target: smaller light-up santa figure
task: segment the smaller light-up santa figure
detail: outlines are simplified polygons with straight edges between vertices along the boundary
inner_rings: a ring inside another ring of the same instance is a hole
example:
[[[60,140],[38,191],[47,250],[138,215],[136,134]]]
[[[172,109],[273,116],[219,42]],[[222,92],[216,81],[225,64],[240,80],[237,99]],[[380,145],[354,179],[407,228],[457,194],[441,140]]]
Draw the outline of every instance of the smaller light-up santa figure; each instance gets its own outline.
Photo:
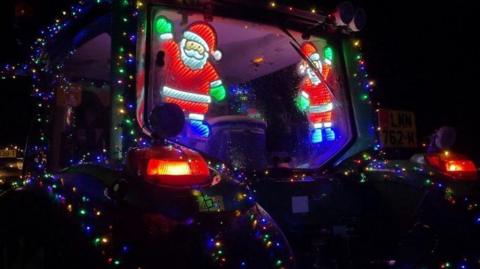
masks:
[[[332,123],[333,97],[327,85],[323,80],[327,78],[330,72],[333,58],[333,50],[329,47],[325,47],[323,54],[323,61],[314,44],[310,42],[304,42],[301,47],[302,52],[310,61],[322,76],[318,76],[307,62],[303,60],[299,67],[299,73],[304,77],[300,85],[300,90],[299,95],[295,101],[300,110],[306,112],[312,131],[312,143],[319,143],[325,140],[330,141],[335,140],[335,133],[332,127]]]
[[[165,82],[160,92],[164,102],[174,103],[180,106],[183,110],[194,132],[203,137],[208,137],[210,132],[208,126],[204,120],[206,114],[212,101],[221,101],[225,99],[226,95],[226,90],[216,70],[209,60],[211,56],[217,61],[221,59],[221,52],[216,49],[217,43],[217,38],[215,30],[208,23],[202,22],[195,22],[190,25],[187,30],[183,32],[181,41],[178,43],[173,40],[173,23],[166,18],[162,16],[156,18],[154,28],[160,39],[160,49],[165,53],[164,62]]]

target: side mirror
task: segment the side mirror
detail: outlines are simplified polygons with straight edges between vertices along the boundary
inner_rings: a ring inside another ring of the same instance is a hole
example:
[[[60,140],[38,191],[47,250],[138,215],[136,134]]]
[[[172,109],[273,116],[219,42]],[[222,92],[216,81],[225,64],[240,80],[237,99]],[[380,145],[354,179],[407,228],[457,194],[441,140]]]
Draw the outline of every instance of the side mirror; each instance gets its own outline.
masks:
[[[162,103],[164,104],[157,105],[152,111],[149,116],[150,128],[152,132],[152,138],[157,142],[163,142],[164,139],[176,136],[181,132],[184,126],[185,122],[185,118],[184,113],[181,108],[177,105],[172,103]]]
[[[454,128],[453,127],[443,126],[435,132],[434,137],[434,142],[436,147],[443,150],[451,148],[454,144],[456,139],[456,132]]]
[[[353,19],[348,25],[351,31],[356,32],[360,31],[361,30],[365,27],[366,23],[366,12],[361,8],[360,8],[355,11],[355,13]]]
[[[335,21],[336,26],[346,26],[353,20],[354,16],[354,8],[351,2],[343,2],[338,5],[337,6],[334,13],[333,13]]]

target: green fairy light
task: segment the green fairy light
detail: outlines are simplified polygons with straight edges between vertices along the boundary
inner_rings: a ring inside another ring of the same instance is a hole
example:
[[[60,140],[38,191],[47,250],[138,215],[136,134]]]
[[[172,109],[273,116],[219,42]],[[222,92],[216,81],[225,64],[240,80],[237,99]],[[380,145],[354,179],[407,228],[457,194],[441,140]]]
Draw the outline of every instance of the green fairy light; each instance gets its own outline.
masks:
[[[365,183],[367,178],[365,174],[366,173],[361,172],[363,173],[360,173],[360,183]]]
[[[270,235],[269,234],[265,234],[263,238],[263,240],[264,242],[268,240],[270,237]]]
[[[85,213],[87,213],[85,209],[81,209],[79,212],[81,216],[82,215],[83,216],[87,214]]]

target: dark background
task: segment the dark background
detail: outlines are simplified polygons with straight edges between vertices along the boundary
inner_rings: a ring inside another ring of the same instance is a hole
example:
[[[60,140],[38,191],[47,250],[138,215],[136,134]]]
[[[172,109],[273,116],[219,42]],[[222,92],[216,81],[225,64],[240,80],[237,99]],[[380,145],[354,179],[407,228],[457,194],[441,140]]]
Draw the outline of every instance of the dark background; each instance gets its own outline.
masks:
[[[411,110],[416,113],[418,137],[421,142],[435,129],[443,125],[450,125],[457,129],[457,139],[456,150],[466,153],[478,161],[480,160],[480,146],[477,140],[477,118],[480,114],[480,106],[477,102],[478,79],[480,79],[478,34],[480,30],[480,23],[478,23],[479,9],[475,7],[474,1],[434,1],[420,5],[418,1],[408,0],[402,1],[358,0],[352,2],[366,10],[368,18],[366,28],[360,35],[362,46],[370,75],[377,83],[374,98],[387,108]],[[1,0],[0,5],[0,25],[1,39],[0,63],[23,61],[28,54],[30,42],[41,26],[50,23],[60,11],[70,5],[70,1],[51,0],[47,1],[31,0],[18,1],[10,0]],[[23,145],[27,133],[30,120],[29,80],[21,79],[0,81],[0,146],[13,143]],[[333,9],[337,1],[300,1],[304,7],[322,6]],[[297,6],[299,1],[291,1],[290,4]],[[289,3],[284,0],[279,3]]]

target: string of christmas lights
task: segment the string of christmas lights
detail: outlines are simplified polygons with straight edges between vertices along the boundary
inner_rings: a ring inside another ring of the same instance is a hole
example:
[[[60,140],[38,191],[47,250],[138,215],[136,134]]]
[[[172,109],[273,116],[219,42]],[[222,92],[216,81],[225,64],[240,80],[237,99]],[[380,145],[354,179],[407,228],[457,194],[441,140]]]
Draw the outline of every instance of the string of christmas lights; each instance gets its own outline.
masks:
[[[32,129],[36,132],[30,136],[29,147],[25,153],[34,159],[37,173],[43,174],[42,178],[52,196],[60,203],[64,205],[67,212],[80,218],[85,232],[92,240],[93,244],[102,250],[113,249],[104,252],[107,264],[122,265],[124,256],[130,248],[128,244],[117,244],[121,247],[109,248],[115,241],[111,235],[111,225],[106,225],[100,230],[95,224],[103,222],[105,217],[103,210],[92,204],[88,197],[82,196],[75,203],[66,197],[75,197],[77,191],[74,187],[68,192],[64,191],[62,179],[47,173],[47,155],[50,145],[51,114],[56,89],[66,90],[71,84],[63,74],[63,62],[53,66],[49,65],[48,56],[49,45],[56,40],[61,32],[67,30],[72,23],[80,18],[92,8],[99,5],[109,5],[110,1],[94,0],[96,1],[80,1],[68,10],[62,11],[53,24],[42,30],[32,46],[32,53],[29,64],[17,65],[5,65],[0,72],[0,79],[15,79],[19,76],[31,76],[33,88],[32,95],[36,101],[34,112],[35,118]],[[135,72],[136,24],[131,22],[135,22],[140,10],[146,7],[139,0],[134,4],[127,0],[120,0],[118,8],[119,22],[116,26],[119,36],[113,48],[114,54],[114,64],[116,71],[113,75],[113,90],[115,94],[114,104],[116,116],[115,128],[116,134],[121,137],[120,143],[115,145],[115,151],[121,156],[123,149],[136,144],[146,145],[146,138],[141,135],[135,120]],[[346,176],[358,173],[360,183],[366,183],[374,172],[382,171],[384,180],[392,179],[392,174],[399,178],[404,178],[406,174],[421,173],[425,175],[423,185],[443,192],[446,200],[453,206],[462,206],[474,216],[474,222],[480,225],[480,215],[477,202],[467,197],[459,197],[446,183],[434,180],[438,175],[419,166],[403,166],[396,164],[391,167],[391,162],[383,158],[380,145],[377,140],[375,147],[376,153],[363,153],[353,160],[351,166],[342,172]],[[358,86],[363,88],[364,92],[356,97],[366,104],[373,105],[370,95],[375,85],[374,81],[369,79],[366,69],[366,64],[360,51],[356,58],[359,71],[353,75]],[[251,224],[259,239],[266,248],[281,247],[268,231],[268,220],[250,213]],[[227,258],[219,235],[211,239],[213,243],[214,259],[221,265]],[[102,163],[106,161],[106,155],[84,154],[78,161],[72,159],[72,163],[82,163],[92,160]],[[449,261],[441,263],[439,268],[448,268],[457,265],[461,268],[467,268],[467,261],[463,260],[455,263]],[[296,174],[291,177],[292,182],[310,179],[304,174]],[[271,260],[280,269],[286,261],[279,259]],[[353,46],[360,49],[360,41],[354,39]],[[277,2],[269,2],[270,8],[278,8]],[[312,7],[311,12],[316,14],[316,9]],[[239,173],[242,180],[246,175]],[[240,265],[245,266],[246,262],[241,261]],[[239,105],[238,110],[246,109]],[[270,173],[266,169],[265,176]],[[371,130],[377,129],[372,125]],[[69,56],[75,51],[71,50]],[[292,11],[292,7],[287,8]]]

